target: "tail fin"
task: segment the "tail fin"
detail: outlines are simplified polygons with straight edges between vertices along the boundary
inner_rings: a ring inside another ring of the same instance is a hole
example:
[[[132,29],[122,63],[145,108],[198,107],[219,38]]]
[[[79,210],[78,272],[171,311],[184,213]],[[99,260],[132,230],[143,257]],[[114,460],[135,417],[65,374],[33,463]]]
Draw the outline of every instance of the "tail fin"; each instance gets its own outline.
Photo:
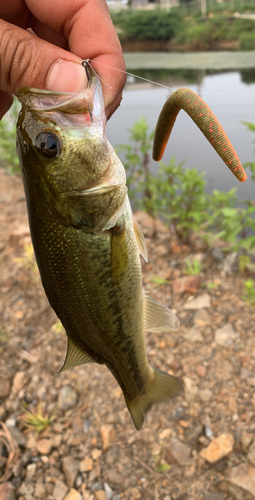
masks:
[[[135,426],[137,430],[141,430],[143,423],[144,419],[144,415],[150,408],[153,404],[167,399],[171,399],[177,396],[182,392],[183,388],[182,383],[177,378],[162,371],[157,369],[153,369],[153,376],[152,380],[148,386],[145,393],[134,400],[130,402],[126,401],[126,403],[132,418]]]

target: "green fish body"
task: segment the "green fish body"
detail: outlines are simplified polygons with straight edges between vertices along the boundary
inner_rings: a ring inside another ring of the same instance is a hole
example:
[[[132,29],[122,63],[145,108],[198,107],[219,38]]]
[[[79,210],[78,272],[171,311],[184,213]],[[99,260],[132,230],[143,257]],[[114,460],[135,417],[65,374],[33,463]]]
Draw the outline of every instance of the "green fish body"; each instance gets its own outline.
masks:
[[[105,123],[104,104],[99,79],[92,75],[87,89],[78,94],[49,92],[30,88],[21,89],[18,94],[22,107],[17,126],[17,144],[26,196],[32,240],[43,285],[49,301],[65,328],[68,338],[67,354],[62,370],[90,362],[105,364],[119,383],[136,428],[140,430],[146,412],[153,403],[177,396],[182,390],[181,382],[174,377],[149,366],[146,353],[144,331],[171,331],[179,329],[179,321],[171,311],[143,292],[139,252],[147,259],[146,247],[142,233],[132,214],[127,192],[124,167],[104,135]]]

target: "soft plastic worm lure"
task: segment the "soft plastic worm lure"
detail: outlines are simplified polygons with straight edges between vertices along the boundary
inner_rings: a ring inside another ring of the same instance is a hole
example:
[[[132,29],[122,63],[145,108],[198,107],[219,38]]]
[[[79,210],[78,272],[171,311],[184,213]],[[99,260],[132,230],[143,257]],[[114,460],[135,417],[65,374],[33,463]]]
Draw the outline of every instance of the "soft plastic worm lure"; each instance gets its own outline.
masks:
[[[173,92],[163,107],[158,120],[155,133],[153,151],[153,159],[158,162],[162,157],[170,135],[177,116],[180,110],[184,109],[196,124],[237,179],[241,182],[246,180],[247,176],[237,155],[228,137],[214,114],[205,102],[194,92],[187,88],[181,88]]]

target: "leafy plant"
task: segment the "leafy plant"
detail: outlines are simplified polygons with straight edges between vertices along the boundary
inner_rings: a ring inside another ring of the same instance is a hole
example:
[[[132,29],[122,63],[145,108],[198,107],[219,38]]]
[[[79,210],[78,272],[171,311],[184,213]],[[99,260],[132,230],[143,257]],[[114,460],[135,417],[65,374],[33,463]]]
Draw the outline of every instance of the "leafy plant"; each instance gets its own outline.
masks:
[[[184,273],[188,275],[195,275],[199,274],[202,270],[203,269],[203,265],[195,258],[191,261],[190,260],[186,258],[185,260],[186,266],[185,270],[184,268]]]
[[[112,19],[120,35],[121,40],[123,37],[138,40],[169,40],[178,30],[182,24],[182,13],[177,9],[172,8],[169,12],[159,9],[154,9],[153,11],[147,10],[125,11],[125,15],[116,14],[112,11]]]
[[[57,322],[56,323],[52,325],[51,329],[56,333],[60,333],[64,331],[64,328],[61,322],[59,321]]]
[[[149,152],[152,146],[153,132],[149,132],[149,126],[144,118],[140,118],[129,131],[131,144],[119,146],[118,151],[124,153],[124,163],[127,173],[127,183],[129,187],[129,195],[135,208],[140,208],[150,214],[153,218],[160,217],[168,227],[175,232],[179,239],[187,242],[192,233],[200,233],[202,237],[206,239],[208,244],[212,245],[215,239],[220,239],[226,242],[225,250],[241,251],[244,256],[255,246],[255,201],[249,200],[238,201],[235,187],[226,193],[215,190],[210,194],[205,192],[205,182],[202,174],[198,172],[196,168],[190,169],[184,169],[183,163],[177,164],[173,157],[167,165],[161,162],[157,177],[152,175],[149,168]],[[200,272],[199,267],[196,263],[194,268],[190,268],[190,272]],[[251,130],[255,130],[255,125],[249,124]],[[254,175],[253,180],[255,180],[255,162],[254,165]]]
[[[9,169],[11,173],[20,174],[19,161],[16,151],[16,124],[20,106],[17,99],[15,97],[13,104],[10,110],[0,122],[0,152],[1,164],[4,168]]]
[[[244,254],[241,254],[238,259],[238,263],[239,269],[241,273],[244,273],[247,267],[247,265],[251,263],[251,259],[248,255]]]
[[[151,279],[152,282],[154,282],[156,287],[164,285],[166,285],[170,282],[167,279],[157,275],[153,275]]]
[[[245,289],[245,293],[242,297],[242,299],[249,303],[251,305],[255,305],[255,294],[254,281],[250,278],[244,282]]]
[[[33,413],[24,408],[25,414],[26,415],[23,415],[22,419],[25,425],[29,430],[33,430],[38,434],[43,432],[50,426],[52,422],[55,418],[56,408],[50,416],[43,416],[41,405],[41,403],[38,403],[37,409],[37,413]]]

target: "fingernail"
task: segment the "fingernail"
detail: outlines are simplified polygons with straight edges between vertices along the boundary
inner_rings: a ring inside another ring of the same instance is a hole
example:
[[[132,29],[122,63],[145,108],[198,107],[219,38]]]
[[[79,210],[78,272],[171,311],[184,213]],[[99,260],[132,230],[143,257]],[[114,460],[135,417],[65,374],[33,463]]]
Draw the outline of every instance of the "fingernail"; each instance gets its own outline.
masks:
[[[84,67],[80,64],[69,61],[61,60],[56,62],[50,67],[46,81],[46,89],[52,91],[75,92],[79,92],[83,89],[87,87],[87,80],[86,73]]]

